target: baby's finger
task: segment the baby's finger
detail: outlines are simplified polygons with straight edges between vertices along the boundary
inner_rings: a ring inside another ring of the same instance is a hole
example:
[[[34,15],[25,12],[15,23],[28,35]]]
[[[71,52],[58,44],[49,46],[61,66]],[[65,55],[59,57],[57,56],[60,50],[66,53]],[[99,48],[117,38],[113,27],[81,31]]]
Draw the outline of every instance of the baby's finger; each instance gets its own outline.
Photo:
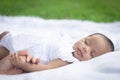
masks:
[[[13,58],[13,54],[11,54],[10,56],[11,60]]]
[[[14,54],[12,54],[10,58],[11,63],[14,65],[15,65],[16,59],[14,58]]]
[[[28,49],[26,49],[18,51],[18,54],[21,56],[27,56],[28,54]]]
[[[14,57],[15,54],[11,54],[11,55],[10,59],[13,60],[15,59],[15,55]]]
[[[10,54],[10,60],[11,62],[13,58],[13,54]]]
[[[14,62],[18,60],[18,54],[16,53],[14,53],[12,57],[12,58],[14,61]]]
[[[17,59],[18,58],[17,53],[14,53],[14,58]]]
[[[32,57],[32,63],[35,64],[35,57]]]
[[[27,62],[31,62],[30,61],[32,58],[32,56],[28,55],[27,58]]]
[[[36,63],[37,64],[41,63],[40,62],[40,58],[37,58]]]

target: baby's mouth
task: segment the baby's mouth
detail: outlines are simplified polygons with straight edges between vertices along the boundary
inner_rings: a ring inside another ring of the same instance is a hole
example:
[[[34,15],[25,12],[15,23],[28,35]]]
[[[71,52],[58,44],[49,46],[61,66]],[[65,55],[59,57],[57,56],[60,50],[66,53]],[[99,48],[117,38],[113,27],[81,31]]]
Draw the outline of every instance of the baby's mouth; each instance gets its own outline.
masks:
[[[77,54],[81,57],[83,57],[83,55],[80,49],[78,47],[77,50]]]

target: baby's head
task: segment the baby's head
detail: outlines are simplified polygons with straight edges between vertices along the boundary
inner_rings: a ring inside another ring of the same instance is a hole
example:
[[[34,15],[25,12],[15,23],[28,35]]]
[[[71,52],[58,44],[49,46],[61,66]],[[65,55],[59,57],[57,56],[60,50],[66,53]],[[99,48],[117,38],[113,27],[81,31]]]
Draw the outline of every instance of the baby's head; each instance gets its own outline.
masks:
[[[83,61],[91,59],[95,57],[99,56],[108,52],[114,51],[114,46],[111,40],[104,35],[99,33],[95,33],[93,34],[88,36],[76,42],[73,46],[74,52],[73,51],[73,56],[81,61]]]

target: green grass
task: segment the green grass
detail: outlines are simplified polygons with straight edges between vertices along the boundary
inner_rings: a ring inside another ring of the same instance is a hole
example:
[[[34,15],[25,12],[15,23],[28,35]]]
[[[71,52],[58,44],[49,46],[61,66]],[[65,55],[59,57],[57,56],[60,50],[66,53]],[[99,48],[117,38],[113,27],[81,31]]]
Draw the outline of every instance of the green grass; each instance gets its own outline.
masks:
[[[0,15],[15,16],[39,16],[48,19],[72,19],[85,20],[89,20],[99,22],[105,22],[120,21],[120,0],[0,0]]]

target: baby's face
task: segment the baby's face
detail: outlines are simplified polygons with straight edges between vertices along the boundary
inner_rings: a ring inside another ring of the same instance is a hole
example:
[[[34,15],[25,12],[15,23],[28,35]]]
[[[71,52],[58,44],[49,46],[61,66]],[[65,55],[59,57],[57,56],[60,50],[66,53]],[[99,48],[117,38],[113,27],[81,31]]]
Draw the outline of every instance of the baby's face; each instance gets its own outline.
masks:
[[[81,61],[88,60],[101,55],[111,51],[111,48],[107,41],[103,36],[99,35],[96,34],[96,35],[89,36],[78,41],[73,45],[74,53],[73,51],[73,56],[79,60]]]

